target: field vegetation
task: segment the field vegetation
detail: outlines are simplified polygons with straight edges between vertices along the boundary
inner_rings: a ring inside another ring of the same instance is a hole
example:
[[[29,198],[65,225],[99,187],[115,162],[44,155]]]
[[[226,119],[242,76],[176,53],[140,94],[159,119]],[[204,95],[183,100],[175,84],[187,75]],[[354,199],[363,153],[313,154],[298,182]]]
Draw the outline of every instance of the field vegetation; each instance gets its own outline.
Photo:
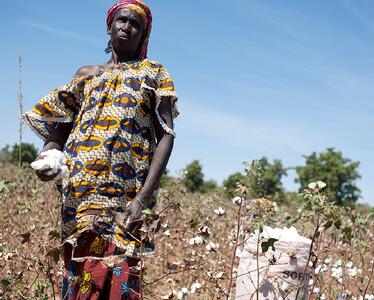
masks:
[[[357,170],[358,164],[343,157],[341,153],[329,148],[324,153],[307,156],[305,165],[297,168],[300,191],[296,193],[286,191],[282,185],[282,178],[287,172],[280,161],[271,162],[265,158],[246,165],[244,172],[231,175],[225,181],[223,186],[218,186],[214,181],[205,181],[201,164],[197,160],[188,165],[180,178],[172,178],[166,172],[162,179],[157,214],[161,221],[160,230],[156,233],[157,253],[155,258],[143,260],[143,299],[234,299],[240,253],[249,236],[258,235],[258,256],[264,255],[273,248],[275,240],[260,237],[265,226],[282,228],[293,226],[303,235],[313,240],[308,257],[308,264],[312,269],[313,276],[308,280],[309,299],[374,299],[374,237],[373,209],[369,206],[355,204],[360,194],[355,182],[359,175]],[[60,199],[53,183],[41,183],[26,163],[21,168],[4,159],[0,164],[0,299],[60,299],[59,292],[64,270],[59,245]],[[256,291],[248,299],[257,299]]]

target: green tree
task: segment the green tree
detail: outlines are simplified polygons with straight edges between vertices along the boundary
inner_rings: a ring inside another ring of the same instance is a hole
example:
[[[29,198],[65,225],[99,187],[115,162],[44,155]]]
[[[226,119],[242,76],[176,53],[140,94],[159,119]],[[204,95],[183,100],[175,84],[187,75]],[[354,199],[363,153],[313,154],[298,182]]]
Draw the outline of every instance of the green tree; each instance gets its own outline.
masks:
[[[11,161],[10,160],[10,147],[9,145],[5,145],[1,151],[0,152],[0,162],[4,162],[3,163]]]
[[[240,182],[243,180],[244,176],[242,173],[238,172],[237,173],[231,174],[228,178],[223,181],[223,185],[225,189],[225,194],[229,197],[234,197],[235,195],[235,190]]]
[[[287,175],[287,171],[283,166],[280,160],[275,160],[271,164],[265,156],[259,160],[254,161],[252,165],[253,167],[246,170],[248,183],[251,189],[256,197],[269,197],[275,200],[283,200],[284,192],[282,181],[283,176]]]
[[[21,162],[24,163],[30,163],[34,161],[38,154],[38,150],[33,144],[27,143],[22,143],[22,151]],[[14,144],[10,153],[10,162],[14,164],[18,164],[19,162],[19,144]]]
[[[205,193],[204,194],[213,192],[217,188],[217,184],[216,181],[212,180],[207,180],[209,181],[204,181],[204,182],[200,189],[198,190],[203,193]]]
[[[360,191],[356,184],[357,179],[362,178],[358,172],[359,162],[353,162],[349,159],[344,157],[340,151],[335,151],[334,148],[329,148],[324,152],[318,154],[315,152],[308,156],[304,156],[306,160],[305,165],[296,167],[296,171],[299,177],[294,180],[300,184],[300,191],[304,190],[310,182],[314,182],[319,180],[324,182],[327,184],[326,191],[330,199],[341,205],[351,205],[355,203],[360,196]]]
[[[185,167],[184,173],[182,177],[182,182],[187,188],[190,192],[195,192],[200,191],[204,183],[204,175],[202,171],[202,167],[199,161],[195,160]]]

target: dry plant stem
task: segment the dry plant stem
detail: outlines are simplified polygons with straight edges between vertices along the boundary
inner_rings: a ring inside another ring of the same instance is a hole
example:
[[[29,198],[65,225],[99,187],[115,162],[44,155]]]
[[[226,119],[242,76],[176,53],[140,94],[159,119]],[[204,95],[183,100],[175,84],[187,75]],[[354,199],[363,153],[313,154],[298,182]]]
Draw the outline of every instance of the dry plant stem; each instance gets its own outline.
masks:
[[[51,267],[50,266],[50,262],[48,256],[47,258],[47,275],[49,280],[51,284],[53,295],[53,299],[56,300],[55,291],[53,279],[50,272]]]
[[[258,294],[259,288],[256,288],[256,289],[252,294],[249,300],[252,300],[255,294]],[[265,275],[259,284],[259,286],[262,285],[263,281],[264,283]]]
[[[37,270],[37,276],[36,277],[29,287],[26,292],[26,296],[27,295],[37,280],[38,280],[40,274]]]
[[[255,270],[249,271],[245,273],[239,274],[241,275],[233,276],[234,279],[240,278],[239,277],[247,275],[253,273],[254,271],[258,271],[257,270],[256,268]],[[269,267],[268,265],[264,266],[263,266],[258,269],[265,269]],[[284,264],[278,264],[281,265],[287,265],[286,263]],[[252,280],[253,286],[254,284]]]
[[[374,262],[373,262],[370,276],[367,284],[363,294],[363,298],[364,300],[368,289],[370,285],[371,280],[372,280],[374,269]]]
[[[238,245],[239,236],[241,224],[241,211],[242,205],[239,205],[238,211],[237,214],[237,220],[236,237],[235,244],[232,253],[230,271],[230,278],[227,291],[227,298],[229,299],[231,294],[233,279],[233,270],[236,257],[236,253]]]
[[[297,291],[296,295],[295,300],[297,300],[300,292],[300,288],[303,284],[305,276],[309,263],[311,259],[314,243],[317,242],[318,244],[318,236],[320,225],[320,220],[318,217],[316,227],[314,232],[311,244],[309,250],[309,254],[308,259],[304,268],[303,274],[301,280],[300,279],[300,284]]]
[[[260,284],[259,279],[260,279],[259,262],[259,250],[260,236],[261,234],[259,229],[258,236],[257,244],[256,255],[256,260],[257,276],[257,282],[256,295],[256,299],[258,300],[259,298],[259,288]]]
[[[316,280],[313,280],[313,284],[311,290],[312,291],[313,291],[316,285],[317,280],[322,270],[323,267],[326,266],[325,261],[327,257],[327,255],[326,254],[323,258],[323,262],[320,269],[319,270],[316,276],[315,275],[316,279]],[[333,242],[333,240],[331,240],[328,245],[328,249],[330,247]],[[309,295],[308,300],[310,300],[312,296],[312,294],[313,292]],[[319,250],[316,254],[317,258],[319,254]],[[319,242],[317,247],[318,248],[320,243]],[[321,240],[322,240],[322,238],[318,239]]]
[[[154,284],[171,275],[172,275],[184,272],[191,270],[193,270],[197,267],[200,267],[204,265],[206,263],[201,263],[200,265],[194,266],[190,268],[185,269],[173,272],[169,272],[166,274],[165,274],[159,278],[150,282],[148,282],[144,283],[144,286],[148,286],[152,284]]]
[[[19,113],[19,168],[21,168],[22,164],[22,145],[23,133],[22,122],[23,106],[23,102],[22,83],[22,59],[21,55],[18,59],[19,69],[19,91],[18,95]]]
[[[140,300],[144,299],[143,298],[143,271],[144,259],[142,254],[140,262],[141,263],[140,270]]]

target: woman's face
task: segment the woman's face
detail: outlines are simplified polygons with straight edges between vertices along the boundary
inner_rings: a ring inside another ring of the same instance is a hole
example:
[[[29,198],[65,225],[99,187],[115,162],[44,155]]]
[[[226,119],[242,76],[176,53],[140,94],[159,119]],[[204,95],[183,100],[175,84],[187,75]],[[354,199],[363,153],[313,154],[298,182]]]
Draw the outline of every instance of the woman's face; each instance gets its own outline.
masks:
[[[137,51],[144,32],[144,27],[142,19],[136,11],[125,8],[118,10],[114,16],[111,26],[108,32],[111,36],[112,46],[114,51],[118,53],[123,53],[136,54]]]

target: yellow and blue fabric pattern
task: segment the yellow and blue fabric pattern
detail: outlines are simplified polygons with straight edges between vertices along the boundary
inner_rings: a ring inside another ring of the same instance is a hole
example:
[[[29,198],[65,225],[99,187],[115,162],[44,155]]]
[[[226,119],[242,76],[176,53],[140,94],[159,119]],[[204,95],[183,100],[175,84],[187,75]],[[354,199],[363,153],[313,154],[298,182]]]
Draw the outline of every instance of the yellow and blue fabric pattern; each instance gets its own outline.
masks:
[[[125,251],[130,243],[134,244],[134,239],[123,230],[124,226],[121,216],[124,212],[127,202],[132,200],[144,184],[156,145],[156,141],[153,122],[157,119],[166,132],[175,134],[164,122],[158,113],[158,107],[163,96],[172,98],[173,118],[179,113],[176,103],[177,98],[173,82],[166,69],[157,62],[146,59],[132,62],[101,71],[95,75],[73,79],[71,83],[55,90],[40,100],[24,117],[29,126],[43,139],[47,138],[59,122],[73,122],[73,128],[64,148],[69,169],[69,178],[63,181],[62,233],[63,243],[68,242],[74,245],[81,234],[87,231],[93,231]],[[142,245],[136,242],[136,248],[130,256],[136,257],[152,253],[154,244]],[[153,209],[156,199],[156,195],[149,201],[149,207]]]

